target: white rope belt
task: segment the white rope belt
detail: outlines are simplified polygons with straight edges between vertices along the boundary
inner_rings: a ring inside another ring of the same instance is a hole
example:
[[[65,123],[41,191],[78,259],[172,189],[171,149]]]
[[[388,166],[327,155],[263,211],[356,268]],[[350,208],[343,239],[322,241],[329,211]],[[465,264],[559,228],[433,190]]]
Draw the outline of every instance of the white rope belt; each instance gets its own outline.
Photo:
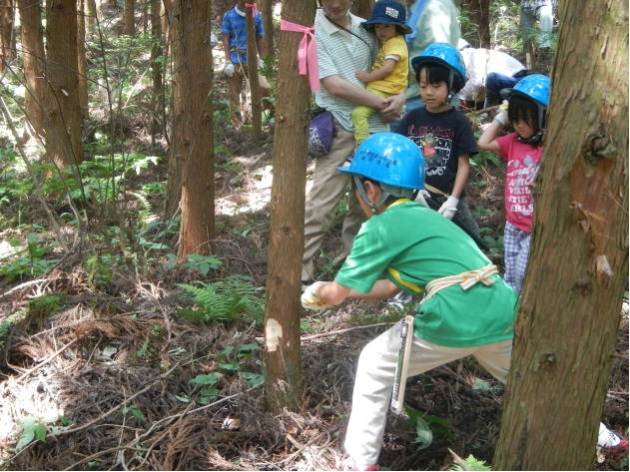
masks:
[[[425,287],[426,293],[422,301],[423,303],[437,293],[446,288],[458,284],[462,287],[463,290],[467,290],[478,283],[482,283],[487,286],[492,285],[495,281],[491,276],[498,273],[498,268],[492,264],[480,269],[474,270],[451,276],[442,277],[431,281]]]

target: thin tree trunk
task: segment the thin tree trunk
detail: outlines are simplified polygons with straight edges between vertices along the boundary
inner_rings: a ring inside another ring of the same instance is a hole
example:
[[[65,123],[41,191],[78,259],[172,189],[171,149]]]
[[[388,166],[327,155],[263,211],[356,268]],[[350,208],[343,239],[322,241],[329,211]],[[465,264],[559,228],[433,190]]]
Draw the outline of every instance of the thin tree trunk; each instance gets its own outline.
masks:
[[[500,435],[493,470],[593,470],[596,440],[615,352],[623,293],[628,277],[628,3],[597,0],[589,2],[564,2],[561,7],[561,27],[554,71],[548,130],[538,186],[531,255],[518,315],[511,371],[508,380]]]
[[[151,131],[152,140],[152,144],[155,145],[157,136],[161,131],[160,126],[164,123],[165,111],[165,99],[163,83],[163,61],[162,32],[162,26],[160,16],[160,0],[151,0],[151,27],[153,42],[151,54],[151,62],[153,89],[152,99],[153,101],[153,111]]]
[[[81,136],[82,118],[79,105],[77,63],[77,12],[75,0],[50,0],[47,4],[47,12],[46,75],[47,84],[45,96],[46,120],[46,141],[47,159],[57,164],[58,168],[65,168],[71,165],[80,163],[83,159],[83,152],[81,144]]]
[[[207,20],[209,4],[207,0],[174,0],[167,12],[169,20],[174,64],[173,101],[173,138],[169,151],[169,201],[180,201],[181,215],[180,240],[177,259],[181,262],[190,254],[209,255],[211,241],[214,236],[214,191],[212,110],[210,93],[212,88],[210,71],[209,25]]]
[[[86,28],[85,17],[84,13],[86,0],[78,0],[78,19],[77,51],[78,69],[78,88],[79,104],[83,121],[85,122],[89,117],[89,109],[87,71],[87,62],[85,45],[86,35]]]
[[[261,12],[263,21],[263,25],[267,47],[267,57],[274,57],[274,39],[275,31],[274,33],[273,14],[274,0],[258,0],[259,9]]]
[[[352,3],[351,11],[353,13],[361,18],[368,19],[371,15],[371,13],[375,0],[357,0]]]
[[[302,35],[298,33],[280,31],[279,36],[279,52],[278,96],[273,151],[274,177],[271,198],[271,224],[268,257],[267,295],[265,317],[265,398],[268,408],[273,411],[280,411],[284,408],[296,410],[300,407],[303,391],[303,378],[300,354],[300,305],[299,301],[301,269],[304,240],[304,225],[305,183],[310,90],[307,79],[298,75],[297,52]],[[314,17],[314,6],[311,0],[284,0],[282,7],[282,19],[301,25],[312,26]]]
[[[247,44],[247,58],[248,76],[250,88],[252,120],[252,134],[254,138],[259,138],[262,132],[261,113],[261,105],[260,101],[261,97],[258,74],[258,60],[256,36],[252,8],[246,8]]]
[[[45,129],[44,96],[45,91],[44,72],[44,64],[45,58],[40,5],[29,0],[18,0],[18,5],[21,23],[22,59],[27,92],[25,98],[26,118],[31,127],[30,131],[34,136],[43,137]]]
[[[6,64],[15,58],[15,52],[13,32],[14,16],[13,4],[12,0],[0,0],[0,73],[4,70]]]
[[[123,19],[123,34],[129,36],[133,36],[135,33],[135,0],[124,0]]]

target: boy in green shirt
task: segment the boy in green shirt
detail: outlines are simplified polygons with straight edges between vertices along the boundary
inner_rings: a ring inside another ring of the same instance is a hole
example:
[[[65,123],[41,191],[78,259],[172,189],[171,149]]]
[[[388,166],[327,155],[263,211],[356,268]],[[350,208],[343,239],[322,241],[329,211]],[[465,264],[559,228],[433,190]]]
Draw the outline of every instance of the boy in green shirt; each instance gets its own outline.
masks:
[[[497,270],[467,234],[448,219],[412,200],[424,186],[424,159],[419,148],[409,138],[393,133],[378,133],[369,137],[359,146],[351,164],[338,170],[351,174],[356,194],[363,210],[368,217],[355,239],[351,252],[333,282],[316,282],[307,288],[301,298],[304,308],[317,309],[338,304],[349,298],[386,299],[401,291],[414,295],[425,295],[415,317],[415,326],[408,375],[417,375],[444,364],[471,355],[496,378],[504,382],[509,368],[516,311],[517,295],[497,274]],[[345,440],[345,447],[357,470],[378,470],[377,463],[393,386],[400,345],[401,322],[397,324],[366,345],[360,356],[353,394],[353,405]]]

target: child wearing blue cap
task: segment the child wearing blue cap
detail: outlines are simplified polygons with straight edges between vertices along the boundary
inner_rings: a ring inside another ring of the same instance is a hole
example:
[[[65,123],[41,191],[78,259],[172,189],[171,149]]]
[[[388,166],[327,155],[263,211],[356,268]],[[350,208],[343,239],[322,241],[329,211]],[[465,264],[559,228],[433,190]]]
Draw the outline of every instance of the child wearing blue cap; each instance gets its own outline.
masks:
[[[356,78],[367,85],[366,89],[370,92],[381,96],[386,97],[404,92],[407,86],[408,68],[408,49],[403,35],[410,33],[411,29],[406,24],[406,11],[404,6],[396,1],[383,0],[377,2],[374,6],[370,19],[360,24],[368,31],[375,34],[381,44],[380,48],[371,71],[357,70]],[[369,136],[368,119],[377,111],[373,108],[364,106],[356,106],[352,114],[355,140],[358,145]]]

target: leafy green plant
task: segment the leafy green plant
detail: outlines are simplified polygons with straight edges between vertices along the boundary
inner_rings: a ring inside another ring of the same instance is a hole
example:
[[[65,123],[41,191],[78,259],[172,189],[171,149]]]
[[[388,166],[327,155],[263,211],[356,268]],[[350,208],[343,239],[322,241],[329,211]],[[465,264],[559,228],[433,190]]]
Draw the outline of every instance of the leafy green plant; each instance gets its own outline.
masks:
[[[472,471],[489,471],[493,469],[483,461],[475,458],[473,455],[469,455],[466,459],[463,459],[464,464],[457,464],[456,462],[450,470],[459,471],[465,470]]]
[[[146,337],[139,349],[135,351],[135,356],[140,359],[150,357],[156,355],[156,350],[151,345],[151,340]]]
[[[448,431],[448,420],[432,415],[426,415],[410,406],[405,406],[405,410],[408,418],[405,423],[404,428],[415,431],[416,437],[414,441],[420,449],[428,447],[432,443],[434,432],[450,439],[451,435]]]
[[[44,274],[59,261],[56,259],[43,259],[50,248],[40,244],[38,241],[38,233],[32,232],[27,234],[26,239],[26,246],[23,240],[12,238],[6,241],[17,250],[0,261],[0,276],[4,276],[8,282],[27,277],[36,277]],[[57,244],[53,242],[51,246]]]
[[[16,451],[20,451],[34,441],[46,442],[46,437],[48,433],[57,434],[70,428],[72,424],[70,420],[64,416],[51,418],[46,420],[32,415],[29,415],[21,418],[22,428],[22,432],[16,445]],[[55,423],[60,423],[61,426],[55,425]]]
[[[88,258],[85,262],[85,267],[88,273],[88,277],[87,281],[90,286],[95,287],[103,286],[111,283],[113,276],[113,262],[114,256],[107,254],[97,255]]]
[[[262,289],[253,287],[251,278],[239,275],[234,275],[222,280],[208,284],[198,281],[196,285],[184,284],[178,284],[186,293],[193,306],[179,311],[180,315],[191,321],[201,321],[206,323],[215,322],[229,323],[236,320],[240,317],[245,315],[257,321],[261,320],[264,309],[261,294]]]
[[[128,407],[124,407],[121,411],[122,415],[125,416],[129,414],[141,421],[144,421],[146,417],[145,416],[142,412],[139,406],[135,404],[133,404]]]
[[[187,255],[187,260],[182,266],[187,268],[198,271],[200,275],[207,276],[211,270],[218,269],[222,263],[222,262],[212,255],[204,256],[193,254]],[[177,258],[175,254],[166,254],[167,261],[164,265],[167,270],[173,267],[177,264]]]
[[[241,370],[246,360],[252,358],[255,352],[261,349],[259,345],[248,343],[250,344],[244,344],[235,349],[234,346],[226,346],[223,350],[217,357],[217,363],[220,368],[229,371],[236,372],[247,381],[249,385],[253,387],[258,385],[264,381],[264,374],[260,373],[250,372]]]
[[[219,372],[214,372],[209,374],[200,374],[190,380],[190,383],[203,386],[200,392],[198,402],[202,404],[207,404],[214,400],[218,395],[219,389],[214,386],[225,376]]]
[[[62,303],[63,297],[59,295],[42,295],[28,301],[28,308],[29,316],[42,318],[58,312],[62,309]]]
[[[21,419],[23,430],[16,446],[16,450],[19,451],[23,449],[34,440],[45,442],[47,429],[46,424],[40,419],[34,416],[29,415]]]

